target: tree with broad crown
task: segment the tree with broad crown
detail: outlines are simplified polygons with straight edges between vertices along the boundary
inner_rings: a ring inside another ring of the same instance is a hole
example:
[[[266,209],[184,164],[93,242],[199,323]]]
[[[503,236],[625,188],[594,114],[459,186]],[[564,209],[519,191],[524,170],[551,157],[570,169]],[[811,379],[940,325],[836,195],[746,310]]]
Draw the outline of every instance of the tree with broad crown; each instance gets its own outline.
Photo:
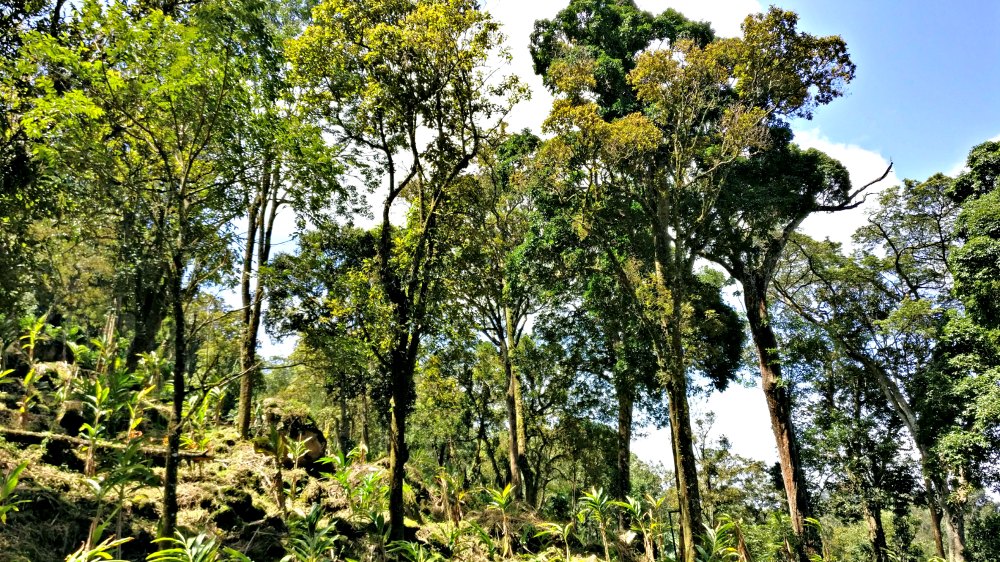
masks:
[[[407,460],[406,420],[413,403],[414,371],[422,338],[433,329],[427,322],[442,252],[439,226],[442,215],[448,211],[456,185],[492,128],[523,90],[514,79],[488,82],[485,64],[500,40],[498,25],[471,0],[378,0],[370,2],[328,0],[313,8],[313,23],[288,46],[295,82],[305,102],[332,137],[369,155],[379,171],[367,175],[372,190],[380,185],[384,194],[380,208],[375,271],[390,313],[388,350],[377,358],[390,383],[391,407],[390,434],[390,534],[393,539],[403,539],[403,496],[404,466]],[[403,232],[391,223],[392,210],[402,202],[408,203],[407,228]]]
[[[736,160],[768,147],[772,125],[792,117],[809,117],[816,106],[837,97],[855,70],[839,37],[818,38],[796,31],[796,15],[772,8],[768,13],[750,17],[744,23],[744,38],[720,40],[703,45],[691,40],[678,40],[661,50],[639,50],[627,79],[643,112],[606,120],[598,101],[600,50],[566,41],[558,50],[562,56],[546,66],[550,85],[559,94],[545,126],[558,136],[545,148],[551,163],[568,162],[555,180],[577,203],[577,224],[581,238],[600,231],[601,223],[595,220],[609,198],[626,197],[640,210],[642,222],[653,242],[653,274],[644,278],[634,266],[626,276],[644,311],[643,319],[657,335],[654,339],[660,370],[670,402],[670,418],[681,507],[682,559],[693,560],[701,513],[688,410],[685,350],[683,343],[685,301],[692,295],[689,282],[694,262],[709,242],[724,178]],[[580,17],[581,26],[592,20]]]

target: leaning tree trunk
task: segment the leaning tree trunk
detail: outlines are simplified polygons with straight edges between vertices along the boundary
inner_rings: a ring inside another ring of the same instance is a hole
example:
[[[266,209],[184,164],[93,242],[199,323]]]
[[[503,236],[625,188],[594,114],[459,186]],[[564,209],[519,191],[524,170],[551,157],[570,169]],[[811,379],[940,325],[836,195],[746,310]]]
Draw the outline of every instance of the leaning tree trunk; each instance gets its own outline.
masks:
[[[914,410],[895,381],[885,374],[867,355],[847,347],[848,355],[863,365],[868,373],[873,376],[896,415],[903,423],[917,447],[921,470],[924,476],[932,485],[932,496],[941,514],[949,537],[950,550],[949,561],[954,562],[966,562],[968,557],[964,532],[964,517],[960,506],[953,506],[949,501],[950,489],[945,475],[938,474],[933,467],[934,463],[929,448],[918,439],[921,434],[918,419]]]
[[[810,503],[792,419],[792,399],[787,382],[782,377],[777,339],[771,325],[763,288],[744,282],[744,297],[750,329],[759,360],[762,386],[766,399],[771,425],[778,451],[783,484],[785,488],[791,525],[797,540],[793,546],[796,558],[801,562],[809,562],[809,555],[818,553],[818,538],[805,524],[805,519],[811,516]]]

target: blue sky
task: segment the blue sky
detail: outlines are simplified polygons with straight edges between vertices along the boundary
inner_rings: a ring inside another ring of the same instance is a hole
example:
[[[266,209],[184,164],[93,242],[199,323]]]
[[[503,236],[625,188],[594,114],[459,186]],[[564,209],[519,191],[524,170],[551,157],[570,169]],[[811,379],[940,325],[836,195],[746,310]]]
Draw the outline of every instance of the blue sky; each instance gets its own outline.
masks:
[[[858,72],[846,96],[818,110],[813,121],[795,123],[796,139],[803,146],[817,148],[844,162],[857,186],[879,176],[892,158],[896,172],[883,185],[894,185],[901,178],[923,179],[936,172],[952,173],[959,169],[971,147],[1000,134],[1000,2],[957,0],[951,2],[868,0],[788,0],[776,4],[800,14],[799,30],[818,35],[839,34],[845,39]],[[533,73],[526,45],[535,20],[553,17],[569,0],[484,0],[485,7],[502,24],[513,59],[507,73],[517,74],[534,89],[533,99],[518,106],[510,118],[512,130],[528,127],[538,130],[551,106],[551,98]],[[738,387],[691,401],[694,412],[716,412],[713,436],[729,436],[736,453],[773,462],[777,457],[761,389]],[[767,9],[768,3],[755,0],[636,0],[639,7],[657,13],[671,6],[693,19],[710,21],[720,36],[735,36],[745,15]],[[864,208],[852,213],[811,217],[802,227],[808,234],[847,242],[854,228],[864,222]],[[670,463],[669,432],[647,428],[634,444],[635,452],[647,461]],[[261,351],[265,355],[289,353],[295,342],[291,339],[284,342],[265,342]],[[279,237],[290,237],[283,250],[294,244],[289,216]]]
[[[952,173],[960,169],[971,146],[1000,135],[1000,2],[852,0],[790,0],[775,4],[800,15],[799,30],[816,35],[842,35],[858,71],[845,96],[818,110],[813,120],[794,123],[798,144],[818,148],[841,160],[850,172],[856,186],[880,176],[891,158],[896,170],[881,186],[897,185],[899,178],[923,179],[937,172]],[[513,58],[510,70],[532,86],[533,98],[515,109],[510,119],[512,128],[532,127],[537,131],[553,101],[532,72],[527,46],[534,20],[553,17],[569,0],[485,0],[485,6],[503,26]],[[736,453],[771,462],[778,458],[761,389],[736,386],[707,398],[692,398],[693,413],[712,411],[717,415],[712,435],[729,437]],[[770,4],[756,0],[635,0],[641,8],[657,13],[671,6],[692,19],[710,21],[720,36],[736,36],[746,15],[765,10]],[[848,242],[854,229],[865,222],[865,207],[853,212],[812,216],[801,228],[812,236]],[[634,451],[644,460],[670,465],[669,432],[646,427],[634,443]]]
[[[847,95],[819,111],[813,122],[799,126],[818,128],[826,138],[871,149],[895,160],[897,175],[921,180],[937,172],[950,172],[955,164],[963,161],[971,147],[1000,133],[1000,2],[974,1],[935,2],[924,0],[902,2],[851,0],[841,1],[789,0],[776,4],[800,14],[800,29],[818,35],[840,34],[846,41],[858,71]]]

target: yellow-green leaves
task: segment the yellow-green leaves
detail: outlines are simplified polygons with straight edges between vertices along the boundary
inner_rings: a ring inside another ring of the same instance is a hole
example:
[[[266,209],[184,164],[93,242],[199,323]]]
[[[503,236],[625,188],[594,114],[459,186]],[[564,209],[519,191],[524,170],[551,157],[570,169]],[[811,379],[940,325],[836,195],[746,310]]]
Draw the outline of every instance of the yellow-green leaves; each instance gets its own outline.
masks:
[[[576,98],[582,97],[586,91],[596,89],[597,83],[594,74],[597,68],[597,64],[595,60],[584,53],[573,53],[577,56],[568,56],[554,61],[547,72],[547,77],[557,90],[566,94],[571,97]]]
[[[767,13],[748,16],[743,25],[744,36],[742,40],[728,40],[723,50],[736,78],[736,89],[743,100],[783,116],[810,118],[816,106],[826,104],[843,94],[844,88],[854,77],[855,67],[848,54],[845,42],[838,36],[817,37],[796,30],[798,17],[795,13],[772,7]]]
[[[498,26],[471,0],[426,0],[418,2],[391,0],[360,2],[348,0],[326,0],[313,10],[314,21],[301,37],[288,43],[288,55],[293,66],[295,79],[305,88],[307,99],[325,111],[337,115],[339,123],[352,129],[352,133],[377,136],[385,134],[390,141],[407,142],[394,136],[417,120],[433,120],[429,108],[438,107],[460,119],[474,109],[489,110],[489,104],[477,102],[486,82],[480,71],[491,49],[501,41]]]

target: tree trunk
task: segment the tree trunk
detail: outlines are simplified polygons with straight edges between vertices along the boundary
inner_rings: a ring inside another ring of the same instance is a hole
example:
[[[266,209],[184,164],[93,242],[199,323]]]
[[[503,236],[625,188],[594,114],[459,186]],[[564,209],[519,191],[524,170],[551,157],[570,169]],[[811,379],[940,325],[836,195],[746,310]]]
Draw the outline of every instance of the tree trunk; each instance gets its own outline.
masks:
[[[770,323],[764,289],[747,280],[744,284],[744,297],[748,320],[758,357],[763,391],[765,395],[772,428],[779,455],[779,460],[792,528],[797,540],[793,546],[796,558],[801,562],[809,562],[809,554],[818,552],[818,537],[805,526],[805,519],[811,516],[810,502],[800,459],[792,418],[792,401],[787,382],[782,377],[777,340]]]
[[[150,352],[157,348],[156,338],[166,312],[163,286],[145,286],[151,280],[141,275],[137,275],[134,284],[134,297],[136,301],[136,309],[134,313],[134,334],[126,354],[126,363],[125,367],[128,372],[133,372],[137,370],[141,354]]]
[[[884,528],[881,515],[881,507],[878,502],[865,502],[865,516],[869,532],[869,537],[873,551],[873,562],[889,562],[888,547]]]
[[[632,434],[634,399],[634,389],[627,383],[618,385],[617,391],[618,411],[618,428],[617,437],[618,441],[617,454],[617,477],[616,488],[613,492],[616,499],[624,501],[631,492],[631,478],[630,468],[631,452],[630,445]]]
[[[367,462],[368,451],[370,450],[370,436],[369,407],[367,391],[367,386],[362,386],[360,395],[361,405],[361,419],[360,448],[362,456],[362,462]]]
[[[916,445],[919,454],[921,470],[925,478],[932,483],[932,497],[941,513],[949,537],[951,562],[967,562],[964,531],[964,519],[960,507],[952,506],[949,502],[950,488],[946,480],[947,476],[938,474],[934,471],[931,453],[919,440],[920,433],[917,417],[911,405],[906,400],[898,385],[891,379],[865,354],[848,348],[848,354],[865,366],[867,372],[872,375],[896,414],[906,427]]]
[[[522,500],[524,499],[524,488],[518,461],[520,453],[517,408],[517,380],[513,372],[512,363],[508,346],[505,337],[500,346],[500,353],[506,381],[506,389],[505,402],[509,432],[508,460],[510,475],[510,484],[514,491],[516,497]]]
[[[680,537],[677,559],[686,562],[695,562],[697,553],[695,546],[701,531],[702,518],[693,435],[690,424],[690,414],[688,404],[686,380],[669,380],[667,385],[668,403],[675,471],[678,486]]]
[[[340,408],[340,414],[337,428],[339,451],[346,456],[349,451],[350,445],[350,427],[348,415],[347,398],[344,388],[340,388],[338,400]]]
[[[185,372],[187,364],[186,347],[186,329],[183,306],[182,279],[184,268],[184,262],[179,252],[175,252],[173,259],[173,267],[171,285],[172,314],[174,318],[174,361],[173,384],[173,402],[167,437],[168,453],[165,465],[163,511],[159,537],[173,537],[175,532],[178,507],[177,500],[177,492],[180,442],[183,422],[183,408],[185,400]]]
[[[935,491],[929,479],[925,475],[924,480],[924,484],[927,496],[927,501],[931,522],[931,528],[935,543],[935,550],[938,557],[944,559],[946,556],[942,537],[940,513],[935,500]]]
[[[537,498],[537,488],[532,469],[528,460],[526,451],[527,443],[526,422],[525,418],[524,405],[519,376],[516,372],[512,372],[512,378],[514,389],[514,403],[517,426],[517,464],[524,490],[524,500],[530,505],[534,506]]]
[[[250,209],[248,220],[247,238],[241,279],[242,321],[240,396],[237,417],[237,427],[243,439],[249,438],[250,423],[254,382],[258,376],[260,369],[256,354],[263,299],[263,290],[260,274],[261,268],[268,264],[274,223],[278,209],[277,187],[279,180],[280,162],[276,164],[271,156],[267,155],[264,160],[258,193]],[[255,287],[251,292],[251,277],[255,277]],[[256,269],[254,265],[254,252],[256,248]]]
[[[949,538],[949,561],[954,562],[966,562],[968,559],[968,554],[965,543],[964,524],[964,515],[960,508],[952,505],[948,502],[947,497],[942,497],[944,520]]]
[[[249,436],[253,382],[256,369],[256,334],[249,329],[253,323],[253,295],[251,289],[251,280],[253,269],[254,252],[259,224],[259,215],[261,194],[259,192],[250,208],[241,280],[242,330],[240,352],[240,365],[241,371],[239,400],[236,424],[241,438],[246,440]]]
[[[407,364],[405,350],[398,349],[393,353],[391,369],[391,399],[390,438],[389,442],[390,478],[389,510],[390,516],[390,540],[404,540],[404,509],[403,488],[405,477],[405,464],[408,460],[408,450],[405,437],[407,411],[409,407],[410,388],[412,379],[412,371],[406,368]]]

